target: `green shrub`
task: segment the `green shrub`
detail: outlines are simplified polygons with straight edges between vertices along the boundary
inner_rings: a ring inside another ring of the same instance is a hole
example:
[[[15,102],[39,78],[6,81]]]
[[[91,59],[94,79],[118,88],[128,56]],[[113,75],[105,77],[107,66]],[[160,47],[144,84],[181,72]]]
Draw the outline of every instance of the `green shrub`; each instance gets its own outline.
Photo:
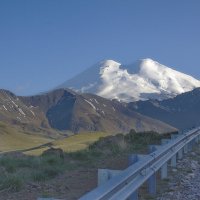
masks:
[[[12,173],[16,172],[17,167],[17,163],[15,159],[12,158],[7,156],[3,156],[0,160],[0,165],[3,166],[8,173]]]
[[[135,144],[146,145],[154,143],[156,144],[159,143],[163,136],[158,134],[159,133],[153,132],[147,132],[137,133],[134,131],[130,131],[130,133],[125,136],[125,140],[130,143]]]
[[[54,165],[59,165],[63,163],[63,159],[55,155],[47,155],[49,156],[45,155],[47,156],[43,156],[41,157],[41,161],[43,164],[47,163],[45,164]]]
[[[36,182],[39,182],[47,180],[47,178],[43,171],[39,170],[37,171],[33,171],[31,174],[31,179]]]
[[[10,176],[6,176],[0,180],[0,190],[7,189],[15,192],[19,191],[22,187],[23,185],[23,181],[22,177],[15,175],[8,175]]]

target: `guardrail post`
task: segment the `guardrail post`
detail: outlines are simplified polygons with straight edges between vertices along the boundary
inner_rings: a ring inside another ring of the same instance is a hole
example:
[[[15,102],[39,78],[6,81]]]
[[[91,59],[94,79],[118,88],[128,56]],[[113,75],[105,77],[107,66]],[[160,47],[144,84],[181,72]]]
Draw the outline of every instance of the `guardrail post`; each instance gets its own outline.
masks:
[[[161,169],[161,179],[163,179],[167,178],[168,174],[168,168],[167,170],[168,166],[167,168],[167,162],[161,167],[160,171]],[[168,143],[169,141],[170,143],[170,139],[162,139],[161,142],[162,145],[164,145]]]
[[[121,171],[122,170],[118,170],[102,169],[98,169],[98,186],[99,186],[105,183],[109,180],[115,176],[117,176]]]
[[[192,149],[196,143],[195,137],[191,142],[192,144]]]
[[[98,186],[102,185],[103,184],[108,181],[108,170],[106,169],[98,169]]]
[[[137,161],[138,163],[139,158],[137,154],[130,154],[128,158],[128,164],[129,166],[135,164]]]
[[[171,159],[171,167],[176,167],[176,155],[174,155]]]
[[[199,140],[198,135],[195,139],[195,143],[198,144],[199,142]]]
[[[187,149],[188,153],[190,151],[192,151],[192,144],[193,146],[192,142],[192,141],[188,143]]]
[[[162,145],[166,144],[172,140],[169,139],[161,139],[161,145]]]
[[[155,195],[156,193],[156,172],[154,172],[154,174],[149,178],[147,182],[148,182],[148,191],[151,195]],[[158,145],[149,145],[149,152],[152,153],[157,150],[160,146]]]
[[[128,160],[128,164],[129,166],[134,164],[139,161],[139,156],[136,154],[131,154],[130,156],[129,154]],[[133,193],[132,194],[128,199],[129,200],[138,200],[138,190],[137,190]]]
[[[167,178],[168,174],[168,170],[167,167],[168,169],[167,165],[167,161],[161,168],[161,179],[163,179]],[[172,140],[168,139],[162,139],[161,142],[162,145],[164,145],[170,142]]]
[[[171,139],[175,139],[181,135],[177,134],[172,134],[171,137]]]
[[[151,195],[155,195],[156,193],[156,171],[148,180],[148,191]]]
[[[161,179],[163,179],[167,178],[168,175],[167,170],[167,161],[161,168]]]
[[[171,167],[176,167],[176,161],[177,157],[175,154],[171,159]],[[177,134],[172,134],[171,137],[172,140],[177,138],[178,137],[180,136]]]
[[[183,157],[183,149],[182,149],[178,151],[178,159],[182,159]]]
[[[183,151],[185,155],[188,151],[188,144],[187,144],[183,147]]]

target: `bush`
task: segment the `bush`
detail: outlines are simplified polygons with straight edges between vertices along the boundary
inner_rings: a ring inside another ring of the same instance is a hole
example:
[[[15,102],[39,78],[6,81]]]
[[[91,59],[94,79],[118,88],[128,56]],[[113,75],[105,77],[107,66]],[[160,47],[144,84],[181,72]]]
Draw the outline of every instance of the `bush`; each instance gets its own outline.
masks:
[[[136,132],[131,130],[130,133],[125,136],[125,140],[130,143],[137,144],[135,143],[139,144],[148,145],[148,144],[157,143],[155,144],[159,143],[162,138],[162,136],[155,132],[148,132],[136,133]]]
[[[23,180],[20,176],[14,175],[10,175],[8,176],[4,176],[0,181],[0,190],[6,189],[16,192],[20,190],[22,188],[23,184]]]
[[[31,174],[31,179],[34,181],[39,182],[47,180],[47,178],[43,171],[37,170],[39,171],[33,171]]]
[[[49,166],[45,166],[42,170],[47,179],[54,178],[55,177],[62,172],[62,168],[59,166],[53,166],[55,167]]]
[[[45,155],[47,156],[42,156],[41,158],[41,162],[44,164],[55,165],[59,165],[63,163],[65,161],[63,159],[54,155],[47,155],[49,156]]]
[[[12,158],[7,156],[3,156],[0,160],[0,165],[3,166],[8,173],[12,173],[16,172],[17,167],[17,163],[15,159]]]

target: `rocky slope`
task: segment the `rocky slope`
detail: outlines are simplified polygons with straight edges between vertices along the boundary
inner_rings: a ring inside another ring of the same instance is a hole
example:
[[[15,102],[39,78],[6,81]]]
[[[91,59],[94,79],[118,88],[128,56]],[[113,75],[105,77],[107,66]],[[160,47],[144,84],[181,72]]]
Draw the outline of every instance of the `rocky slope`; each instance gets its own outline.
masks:
[[[154,100],[142,101],[135,102],[129,103],[129,108],[144,115],[157,119],[158,119],[171,125],[179,129],[186,129],[194,127],[200,125],[200,88],[197,88],[192,91],[179,95],[178,96],[174,98],[161,101]]]
[[[29,106],[28,106],[22,101],[20,97],[18,97],[14,94],[9,91],[0,89],[0,121],[2,121],[14,124],[27,124],[31,125],[40,126],[47,128],[49,128],[48,121],[47,121],[43,112],[41,112],[39,108],[35,106],[35,107],[31,105]]]
[[[56,138],[60,135],[59,131],[52,129],[44,112],[40,110],[41,109],[37,106],[27,105],[22,101],[23,98],[17,96],[9,91],[1,89],[0,90],[0,125],[4,125],[2,126],[5,127],[5,132],[4,130],[0,130],[0,134],[5,133],[10,134],[10,131],[7,131],[7,129],[11,129],[16,131],[11,131],[11,132],[15,133],[34,134],[40,135],[42,134],[44,136]]]
[[[113,101],[91,94],[80,94],[68,89],[60,89],[45,94],[29,97],[21,98],[27,106],[38,106],[45,114],[51,127],[60,130],[70,130],[75,133],[87,131],[102,131],[114,133],[119,132],[127,132],[131,129],[135,129],[137,131],[145,131],[152,130],[160,132],[167,132],[173,130],[173,128],[157,120],[156,121],[150,118],[137,113],[128,109],[127,104],[121,103],[117,101]]]
[[[69,80],[57,87],[58,88],[64,88],[68,87],[82,92],[87,92],[94,93],[100,96],[110,99],[117,99],[122,101],[129,102],[139,100],[155,99],[159,99],[159,100],[173,97],[177,95],[191,90],[197,87],[200,87],[200,81],[195,79],[190,76],[172,69],[157,62],[151,59],[142,59],[130,65],[124,65],[119,63],[112,60],[108,60],[98,63],[95,65]]]

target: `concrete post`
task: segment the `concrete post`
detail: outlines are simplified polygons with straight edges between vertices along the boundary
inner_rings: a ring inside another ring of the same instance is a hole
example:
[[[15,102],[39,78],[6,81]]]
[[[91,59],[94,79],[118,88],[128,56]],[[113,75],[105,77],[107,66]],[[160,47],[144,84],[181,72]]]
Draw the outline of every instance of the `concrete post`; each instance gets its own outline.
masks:
[[[195,139],[195,143],[198,144],[199,143],[199,139],[198,135]]]
[[[193,147],[192,141],[188,143],[188,148],[187,146],[188,152],[191,151],[192,151],[192,145]]]
[[[130,156],[129,154],[128,161],[129,166],[132,165],[133,165],[137,162],[139,161],[147,155],[137,154],[131,154]],[[133,193],[132,194],[128,199],[129,200],[138,200],[138,190],[137,190]]]
[[[156,173],[154,173],[148,180],[148,191],[151,195],[155,195],[156,193]]]
[[[185,155],[188,151],[188,144],[187,144],[183,147],[183,151]]]
[[[182,149],[178,151],[178,159],[182,159],[183,157],[183,149]]]
[[[128,164],[129,166],[134,164],[139,161],[139,156],[136,154],[131,154],[130,156],[129,154],[128,160]],[[137,190],[133,193],[132,194],[128,199],[129,200],[138,200],[138,190]]]
[[[171,139],[175,139],[180,136],[179,135],[179,134],[172,134],[171,137]]]
[[[98,186],[102,185],[108,181],[108,170],[106,169],[98,169]]]
[[[162,145],[166,144],[172,140],[169,139],[161,139],[161,145]]]
[[[154,174],[149,178],[147,182],[148,184],[148,191],[151,195],[155,195],[156,193],[156,172],[154,172]],[[156,145],[149,145],[149,152],[152,153],[157,150],[160,146]]]
[[[161,179],[163,179],[167,178],[168,175],[167,162],[161,167]],[[162,145],[164,145],[168,143],[169,141],[170,143],[170,139],[162,139],[161,142]]]
[[[168,173],[167,172],[167,161],[161,168],[161,179],[163,179],[167,178]]]
[[[149,145],[148,148],[149,153],[152,153],[161,147],[160,145]]]
[[[171,165],[172,167],[176,167],[176,155],[174,155],[171,159]]]
[[[137,161],[138,163],[139,158],[137,154],[131,154],[130,156],[129,154],[128,161],[128,165],[130,166],[136,163]]]
[[[117,170],[103,169],[98,169],[98,186],[102,185],[115,176],[116,176],[121,173],[121,170]]]

